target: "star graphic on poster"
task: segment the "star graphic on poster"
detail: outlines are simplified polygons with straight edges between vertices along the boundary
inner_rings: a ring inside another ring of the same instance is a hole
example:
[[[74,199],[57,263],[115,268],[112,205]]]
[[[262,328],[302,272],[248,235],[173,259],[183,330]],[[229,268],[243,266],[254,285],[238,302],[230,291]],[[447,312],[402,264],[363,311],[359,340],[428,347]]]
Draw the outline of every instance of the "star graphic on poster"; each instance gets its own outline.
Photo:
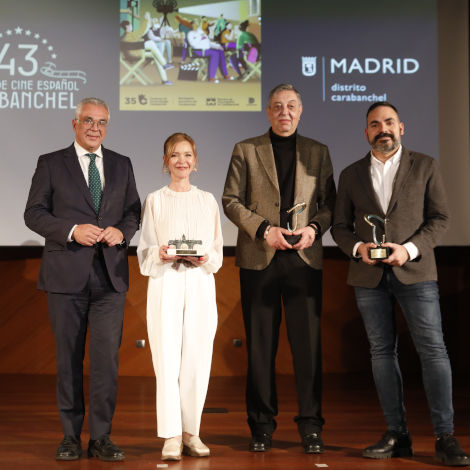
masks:
[[[30,30],[24,28],[19,25],[15,26],[17,27],[7,29],[3,31],[0,31],[0,38],[8,37],[9,39],[15,41],[11,38],[14,34],[16,36],[20,36],[24,35],[25,36],[32,37],[38,41],[38,45],[46,45],[48,53],[51,59],[57,59],[57,54],[53,53],[54,49],[52,45],[48,44],[48,40],[45,38],[41,38],[40,33],[34,33]],[[18,40],[22,40],[19,37]]]
[[[2,108],[7,107],[21,109],[41,109],[45,107],[53,109],[64,109],[69,104],[72,109],[75,98],[75,92],[79,92],[81,85],[87,84],[87,74],[84,70],[65,68],[60,62],[56,63],[61,55],[56,53],[55,47],[43,34],[17,24],[18,25],[0,26],[0,56],[0,71],[5,68],[11,77],[20,76],[20,79],[12,79],[11,92],[4,84],[7,80],[0,80]]]

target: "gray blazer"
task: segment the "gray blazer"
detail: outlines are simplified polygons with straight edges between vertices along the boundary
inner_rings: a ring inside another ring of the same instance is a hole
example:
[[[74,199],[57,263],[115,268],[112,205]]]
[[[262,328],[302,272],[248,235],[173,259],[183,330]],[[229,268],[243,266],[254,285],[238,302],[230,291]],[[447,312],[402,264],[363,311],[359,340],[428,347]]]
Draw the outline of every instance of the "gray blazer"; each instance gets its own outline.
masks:
[[[363,263],[360,258],[352,258],[353,247],[358,242],[373,242],[372,229],[364,220],[364,215],[375,214],[386,219],[385,228],[386,241],[401,244],[408,242],[414,243],[420,252],[418,258],[392,270],[403,285],[438,279],[434,253],[434,249],[449,226],[449,216],[444,187],[436,161],[428,156],[403,148],[402,156],[395,180],[392,194],[388,209],[385,215],[375,195],[370,174],[370,152],[363,158],[343,170],[340,176],[332,232],[333,238],[342,250],[351,258],[348,277],[348,285],[372,288],[377,286],[381,280],[385,264],[379,263],[373,266]],[[383,230],[377,230],[378,240],[382,237]]]
[[[279,208],[280,204],[280,193],[272,145],[269,133],[237,143],[234,148],[226,180],[222,201],[225,214],[239,228],[236,251],[236,265],[246,269],[261,270],[267,267],[275,254],[275,250],[267,245],[266,241],[256,238],[256,233],[263,220],[269,220],[272,225],[279,226],[280,222]],[[298,217],[298,227],[304,227],[313,222],[318,223],[323,233],[330,228],[336,192],[331,161],[327,147],[317,141],[297,135],[296,148],[296,168],[294,198],[294,203],[307,202],[307,207]],[[321,240],[316,240],[310,248],[299,251],[299,255],[307,264],[316,269],[322,269],[322,249]]]

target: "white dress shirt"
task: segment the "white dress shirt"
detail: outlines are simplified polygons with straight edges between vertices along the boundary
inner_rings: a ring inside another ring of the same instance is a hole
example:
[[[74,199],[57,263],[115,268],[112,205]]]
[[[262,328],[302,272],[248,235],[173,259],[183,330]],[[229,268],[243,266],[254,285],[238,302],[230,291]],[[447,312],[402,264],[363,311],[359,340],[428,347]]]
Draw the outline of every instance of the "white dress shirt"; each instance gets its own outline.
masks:
[[[74,144],[75,149],[78,156],[79,163],[88,186],[89,182],[88,177],[88,170],[90,162],[90,158],[88,155],[89,153],[93,153],[99,157],[95,159],[95,163],[99,172],[101,181],[102,189],[104,189],[105,180],[104,175],[103,158],[101,145],[95,152],[90,152],[82,147],[75,141]]]
[[[372,150],[370,159],[371,163],[370,167],[371,179],[375,193],[384,213],[387,213],[388,208],[392,193],[395,179],[401,159],[402,151],[402,147],[400,146],[396,153],[385,162],[380,161],[374,156]]]
[[[384,213],[387,213],[388,208],[392,194],[395,180],[401,159],[402,153],[402,146],[400,146],[395,154],[384,162],[381,161],[375,157],[372,150],[370,158],[371,162],[370,167],[370,171],[371,179],[374,191]],[[408,252],[410,261],[414,259],[420,254],[418,248],[412,242],[408,242],[403,245]],[[357,242],[353,250],[353,255],[357,258],[357,249],[362,242]]]
[[[78,158],[79,163],[83,173],[87,185],[89,185],[88,170],[90,162],[90,157],[86,154],[93,153],[96,155],[95,162],[100,175],[102,189],[104,189],[105,180],[104,175],[104,171],[102,150],[101,145],[95,152],[90,152],[85,149],[76,142],[78,141],[74,141],[74,145]],[[74,225],[69,233],[67,241],[71,242],[73,241],[72,236],[73,233],[78,224]]]

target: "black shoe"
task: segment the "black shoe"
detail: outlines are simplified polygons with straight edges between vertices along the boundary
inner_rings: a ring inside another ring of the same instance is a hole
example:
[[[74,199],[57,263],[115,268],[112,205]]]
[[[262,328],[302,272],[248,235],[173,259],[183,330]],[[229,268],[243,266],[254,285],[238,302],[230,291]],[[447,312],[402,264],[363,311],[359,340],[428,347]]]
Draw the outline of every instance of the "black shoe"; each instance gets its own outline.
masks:
[[[413,454],[411,439],[408,433],[400,433],[395,431],[387,430],[384,434],[381,440],[374,445],[366,448],[363,452],[363,457],[377,459],[384,459],[396,457],[411,457]]]
[[[272,442],[272,438],[271,435],[267,433],[262,433],[264,434],[259,434],[253,435],[249,446],[249,450],[253,452],[265,452],[270,450]]]
[[[122,461],[125,459],[125,455],[123,451],[116,445],[110,440],[109,436],[105,435],[96,440],[90,439],[88,449],[88,458],[97,457],[101,460],[106,461]]]
[[[438,435],[435,444],[435,458],[446,465],[451,466],[466,466],[470,465],[470,461],[468,455],[463,451],[455,437],[451,434],[446,433]]]
[[[324,452],[324,445],[320,433],[314,432],[316,433],[305,434],[302,438],[302,445],[305,453],[310,454],[319,454]]]
[[[55,460],[63,460],[67,461],[79,459],[82,454],[82,451],[80,439],[73,436],[65,436],[59,445],[56,452]]]

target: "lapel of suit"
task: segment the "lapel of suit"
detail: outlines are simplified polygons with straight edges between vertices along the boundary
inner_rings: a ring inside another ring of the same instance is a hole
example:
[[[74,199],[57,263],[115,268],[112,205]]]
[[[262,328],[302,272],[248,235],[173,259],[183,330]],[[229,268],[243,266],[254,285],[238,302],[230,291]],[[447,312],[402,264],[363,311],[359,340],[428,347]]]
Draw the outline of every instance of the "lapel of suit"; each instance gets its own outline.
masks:
[[[307,173],[308,159],[310,156],[310,148],[306,145],[304,140],[297,133],[296,144],[296,160],[294,198],[294,204],[302,202],[307,202],[304,193],[305,183],[307,179]],[[315,189],[310,188],[311,192]]]
[[[114,188],[121,184],[126,184],[127,182],[122,180],[121,174],[118,174],[118,165],[116,165],[116,160],[110,151],[101,146],[101,150],[103,153],[103,162],[104,184],[103,193],[101,197],[101,208],[105,207],[106,202],[109,198]]]
[[[113,158],[109,151],[102,146],[103,164],[104,177],[105,183],[102,195],[101,207],[103,207],[117,182],[118,178],[116,172],[116,165],[113,165]]]
[[[279,193],[279,186],[273,151],[271,142],[269,132],[260,137],[260,143],[256,147],[256,155],[261,167],[264,169],[270,181]]]
[[[385,216],[385,215],[373,187],[371,175],[371,161],[370,163],[371,156],[370,151],[363,159],[359,161],[358,172],[358,183],[359,187],[363,190],[365,195],[372,201],[377,210],[377,215]]]
[[[396,175],[392,193],[387,211],[387,218],[394,209],[397,203],[398,198],[402,191],[402,189],[406,182],[408,178],[412,168],[413,164],[413,159],[406,148],[402,147],[402,154],[400,160],[399,167]]]
[[[83,195],[90,206],[94,211],[94,205],[88,185],[86,181],[76,153],[74,144],[65,150],[64,155],[65,166],[66,166],[70,174],[72,179],[77,186],[79,190]]]

